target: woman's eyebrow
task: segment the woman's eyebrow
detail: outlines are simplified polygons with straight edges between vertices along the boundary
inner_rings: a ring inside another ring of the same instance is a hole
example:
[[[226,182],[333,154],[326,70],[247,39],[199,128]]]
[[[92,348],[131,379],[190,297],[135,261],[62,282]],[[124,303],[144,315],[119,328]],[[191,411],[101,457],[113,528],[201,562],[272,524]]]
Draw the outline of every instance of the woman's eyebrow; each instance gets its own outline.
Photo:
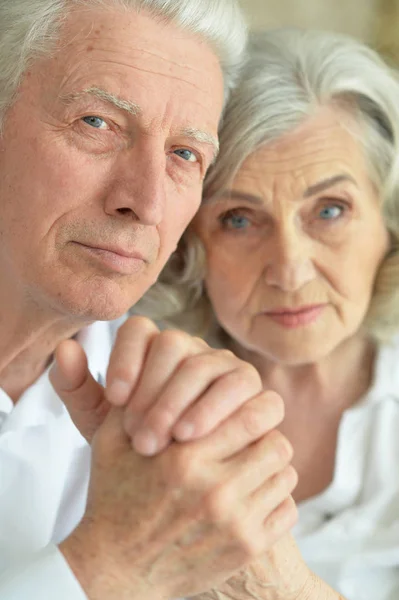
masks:
[[[229,190],[216,195],[217,196],[212,196],[204,199],[203,203],[206,204],[212,203],[224,198],[227,199],[232,199],[240,201],[246,201],[253,204],[259,205],[263,205],[264,203],[263,199],[259,196],[248,193],[233,190]]]
[[[335,185],[344,181],[348,181],[352,183],[357,186],[355,179],[349,175],[344,174],[340,174],[326,179],[319,182],[311,186],[306,189],[303,195],[304,198],[307,198],[311,196],[321,192]]]

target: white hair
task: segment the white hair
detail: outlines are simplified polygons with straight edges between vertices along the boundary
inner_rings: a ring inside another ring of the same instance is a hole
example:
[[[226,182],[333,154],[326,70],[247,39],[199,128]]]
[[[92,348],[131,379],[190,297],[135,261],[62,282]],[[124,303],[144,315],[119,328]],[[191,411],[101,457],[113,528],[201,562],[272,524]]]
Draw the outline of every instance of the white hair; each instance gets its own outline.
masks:
[[[220,61],[225,80],[225,92],[226,100],[234,84],[243,56],[246,40],[246,27],[237,0],[0,0],[0,125],[7,109],[12,103],[22,78],[32,61],[41,56],[50,55],[55,48],[62,24],[70,11],[79,6],[121,7],[127,10],[147,10],[156,18],[172,22],[184,29],[200,36],[211,45]]]
[[[245,159],[258,148],[290,132],[315,113],[322,106],[334,106],[353,117],[358,126],[351,132],[362,146],[369,165],[369,176],[379,189],[386,227],[391,236],[392,246],[377,275],[374,292],[364,326],[370,334],[381,340],[388,338],[399,327],[399,85],[397,72],[390,68],[374,51],[352,38],[334,33],[293,29],[283,29],[251,35],[249,56],[238,85],[227,106],[220,133],[220,156],[207,177],[204,193],[206,197],[222,192],[230,184]],[[204,252],[198,240],[190,233],[186,233],[176,253],[171,258],[157,282],[138,305],[137,310],[158,319],[163,319],[196,333],[204,334],[209,323],[213,323],[211,307],[202,283],[206,268]]]

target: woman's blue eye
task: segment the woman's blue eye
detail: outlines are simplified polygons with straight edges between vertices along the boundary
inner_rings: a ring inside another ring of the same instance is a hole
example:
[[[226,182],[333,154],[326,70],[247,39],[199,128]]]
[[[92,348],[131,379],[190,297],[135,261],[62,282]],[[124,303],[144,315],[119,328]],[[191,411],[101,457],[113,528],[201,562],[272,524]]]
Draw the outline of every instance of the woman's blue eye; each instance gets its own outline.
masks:
[[[331,205],[323,208],[320,212],[320,217],[324,220],[332,220],[336,219],[341,216],[342,213],[344,209],[341,206],[337,205]]]
[[[106,123],[102,118],[94,116],[88,116],[83,118],[83,121],[92,127],[98,129],[103,129],[107,127]]]
[[[242,229],[246,228],[249,224],[249,219],[242,215],[236,214],[237,215],[232,214],[226,215],[222,218],[222,222],[225,227],[231,229]]]
[[[197,162],[197,158],[195,154],[191,151],[187,149],[179,149],[174,151],[176,155],[177,155],[187,162]]]

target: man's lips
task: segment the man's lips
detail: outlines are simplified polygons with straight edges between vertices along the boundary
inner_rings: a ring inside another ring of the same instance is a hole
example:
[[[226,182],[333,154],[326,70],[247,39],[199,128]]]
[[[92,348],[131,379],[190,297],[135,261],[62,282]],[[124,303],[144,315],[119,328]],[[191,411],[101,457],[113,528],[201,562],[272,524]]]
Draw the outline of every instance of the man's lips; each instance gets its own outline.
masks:
[[[86,244],[75,242],[82,246],[92,250],[98,251],[102,251],[112,253],[118,255],[122,257],[135,259],[140,260],[146,262],[142,254],[136,251],[130,251],[120,246],[114,245],[96,245]]]
[[[131,275],[140,272],[148,262],[140,252],[128,250],[120,246],[114,245],[108,245],[101,244],[101,246],[87,244],[78,242],[74,242],[74,244],[81,248],[86,253],[97,260],[99,263],[109,271],[124,275]]]
[[[281,307],[270,310],[263,313],[285,328],[295,328],[309,324],[316,321],[327,305],[325,304],[319,304],[317,305],[308,305],[295,308]]]

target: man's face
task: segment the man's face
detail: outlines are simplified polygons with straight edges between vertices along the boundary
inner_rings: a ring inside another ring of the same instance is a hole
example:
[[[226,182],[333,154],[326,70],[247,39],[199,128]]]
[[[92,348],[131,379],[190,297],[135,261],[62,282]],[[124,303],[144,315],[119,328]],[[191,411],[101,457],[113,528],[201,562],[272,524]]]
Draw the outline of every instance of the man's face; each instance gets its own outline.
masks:
[[[113,10],[83,10],[74,12],[64,27],[59,51],[54,58],[37,61],[24,78],[17,100],[6,117],[3,137],[0,142],[0,280],[5,281],[11,298],[27,297],[44,310],[85,320],[113,318],[128,310],[155,280],[186,226],[199,206],[204,175],[214,156],[218,125],[223,101],[222,73],[216,56],[207,44],[170,24],[157,23],[146,14]]]

